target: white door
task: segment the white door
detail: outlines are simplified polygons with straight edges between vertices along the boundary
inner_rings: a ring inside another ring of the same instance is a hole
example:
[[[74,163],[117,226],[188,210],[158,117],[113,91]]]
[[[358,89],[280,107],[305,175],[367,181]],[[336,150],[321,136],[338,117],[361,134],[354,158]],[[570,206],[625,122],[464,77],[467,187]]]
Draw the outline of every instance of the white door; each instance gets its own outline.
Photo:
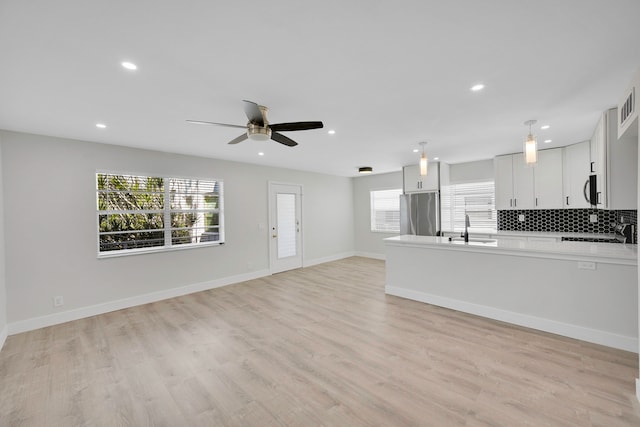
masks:
[[[302,267],[301,198],[302,190],[300,185],[269,183],[269,197],[270,209],[269,228],[270,250],[270,270],[272,274],[284,271]]]

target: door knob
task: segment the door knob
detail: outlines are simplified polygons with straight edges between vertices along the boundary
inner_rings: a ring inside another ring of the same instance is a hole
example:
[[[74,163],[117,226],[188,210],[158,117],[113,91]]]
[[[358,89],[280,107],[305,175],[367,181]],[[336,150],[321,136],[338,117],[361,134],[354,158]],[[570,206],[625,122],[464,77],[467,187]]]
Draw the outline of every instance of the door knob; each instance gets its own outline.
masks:
[[[273,233],[272,238],[276,238],[277,236],[278,235],[274,234]]]

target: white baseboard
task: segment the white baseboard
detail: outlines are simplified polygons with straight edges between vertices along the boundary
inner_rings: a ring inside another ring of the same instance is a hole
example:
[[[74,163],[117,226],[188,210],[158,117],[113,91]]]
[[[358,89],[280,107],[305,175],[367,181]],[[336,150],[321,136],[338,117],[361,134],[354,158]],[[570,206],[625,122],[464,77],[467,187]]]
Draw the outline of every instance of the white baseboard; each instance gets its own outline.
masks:
[[[385,254],[374,253],[366,252],[361,252],[357,251],[356,253],[355,251],[355,256],[363,257],[381,260],[386,260],[386,258]]]
[[[151,293],[70,310],[44,316],[9,323],[5,329],[11,335],[54,325],[80,319],[149,303],[198,292],[246,281],[251,280],[270,275],[269,270],[261,270],[253,272],[214,280]]]
[[[624,336],[613,333],[560,322],[553,320],[532,316],[467,302],[398,287],[386,286],[384,291],[388,294],[435,305],[489,318],[560,335],[636,353],[638,352],[639,342],[637,337]]]
[[[329,262],[335,261],[351,257],[356,254],[353,252],[346,252],[326,257],[309,260],[304,260],[303,267],[308,267]]]
[[[5,325],[0,332],[0,351],[1,351],[8,335],[8,325]]]

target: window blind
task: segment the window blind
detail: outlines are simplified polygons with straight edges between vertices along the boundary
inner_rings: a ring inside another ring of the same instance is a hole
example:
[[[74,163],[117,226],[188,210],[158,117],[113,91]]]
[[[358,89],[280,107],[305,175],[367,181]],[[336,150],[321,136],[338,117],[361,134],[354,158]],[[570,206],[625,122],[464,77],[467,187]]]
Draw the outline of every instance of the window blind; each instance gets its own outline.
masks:
[[[480,182],[473,182],[448,185],[441,188],[441,195],[442,231],[463,231],[465,227],[465,214],[469,214],[470,224],[475,231],[487,230],[485,231],[495,231],[497,224],[497,213],[495,207],[495,188],[494,181],[484,181]]]
[[[400,229],[400,200],[399,198],[402,193],[402,189],[392,189],[388,190],[374,190],[370,192],[371,210],[371,231],[380,232],[399,233]]]

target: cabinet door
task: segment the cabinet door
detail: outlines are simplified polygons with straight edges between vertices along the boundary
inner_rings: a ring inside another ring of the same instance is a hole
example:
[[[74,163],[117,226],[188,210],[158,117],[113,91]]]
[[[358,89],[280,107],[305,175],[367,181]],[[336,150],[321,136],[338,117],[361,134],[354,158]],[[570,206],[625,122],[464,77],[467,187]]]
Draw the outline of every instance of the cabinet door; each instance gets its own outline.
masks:
[[[439,162],[428,162],[427,175],[426,177],[421,177],[423,183],[421,188],[425,191],[438,191],[440,186],[440,175]]]
[[[589,208],[591,207],[584,195],[584,191],[585,185],[588,181],[591,169],[590,156],[590,142],[586,141],[581,143],[570,145],[563,148],[563,179],[564,193],[563,206],[566,208],[576,209],[581,208]]]
[[[419,172],[419,165],[410,165],[403,168],[404,188],[404,193],[409,193],[422,191],[422,181]]]
[[[439,191],[439,162],[429,162],[427,172],[427,176],[421,176],[420,174],[419,165],[411,165],[403,167],[404,187],[404,192],[407,193],[431,191]]]
[[[495,198],[496,210],[504,210],[513,209],[513,176],[512,155],[504,155],[494,157],[495,189]]]
[[[563,172],[562,149],[554,149],[540,150],[538,153],[538,161],[534,171],[534,183],[535,195],[534,204],[537,209],[561,209],[563,206],[563,187],[562,183],[563,177]]]
[[[596,174],[597,178],[597,193],[598,195],[597,208],[606,208],[607,204],[606,183],[606,166],[607,162],[606,158],[607,134],[608,117],[606,111],[601,117],[595,130],[590,143],[591,155],[591,172]]]
[[[512,155],[513,179],[513,207],[516,209],[532,209],[535,207],[534,198],[534,167],[526,165],[523,153]]]

